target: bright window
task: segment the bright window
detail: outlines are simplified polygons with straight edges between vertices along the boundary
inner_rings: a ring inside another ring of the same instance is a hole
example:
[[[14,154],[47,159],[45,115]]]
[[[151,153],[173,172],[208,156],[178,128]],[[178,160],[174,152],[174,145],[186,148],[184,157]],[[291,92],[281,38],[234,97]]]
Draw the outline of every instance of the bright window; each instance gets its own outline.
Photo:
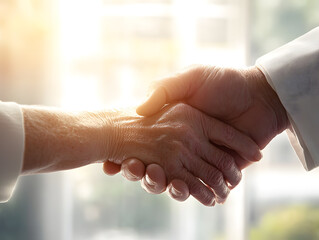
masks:
[[[61,84],[64,94],[62,105],[68,108],[75,108],[133,106],[143,99],[150,81],[175,71],[182,67],[195,63],[214,64],[236,66],[244,65],[245,61],[246,38],[245,33],[246,19],[241,12],[246,2],[226,2],[184,0],[164,1],[80,1],[60,1],[61,21],[61,55],[63,66]],[[211,209],[201,206],[192,199],[183,204],[174,202],[166,196],[153,196],[144,192],[137,183],[127,182],[120,177],[108,178],[101,172],[101,166],[93,166],[73,171],[67,177],[70,184],[68,195],[73,216],[69,223],[72,229],[71,234],[74,239],[165,239],[224,239],[235,235],[243,238],[243,226],[240,221],[242,214],[240,208],[234,208],[232,202],[241,198],[241,188],[237,189],[228,204]],[[235,227],[235,231],[230,231],[230,227]],[[234,211],[234,215],[230,215],[229,211]]]
[[[4,101],[16,101],[20,103],[52,105],[75,110],[136,106],[145,96],[150,82],[192,64],[214,64],[226,66],[242,66],[255,63],[256,58],[319,25],[319,1],[261,0],[115,0],[17,0],[0,2],[0,74],[1,78],[0,99]],[[102,172],[101,165],[94,165],[60,173],[22,177],[10,203],[0,205],[0,239],[66,239],[93,239],[129,240],[142,239],[207,240],[281,239],[314,239],[319,230],[319,191],[314,187],[319,180],[317,170],[308,173],[302,167],[292,150],[285,135],[281,134],[264,150],[264,159],[245,171],[243,181],[231,194],[226,204],[212,208],[204,207],[192,199],[182,203],[175,202],[165,195],[156,196],[145,193],[138,184],[126,181],[121,176],[107,177]]]

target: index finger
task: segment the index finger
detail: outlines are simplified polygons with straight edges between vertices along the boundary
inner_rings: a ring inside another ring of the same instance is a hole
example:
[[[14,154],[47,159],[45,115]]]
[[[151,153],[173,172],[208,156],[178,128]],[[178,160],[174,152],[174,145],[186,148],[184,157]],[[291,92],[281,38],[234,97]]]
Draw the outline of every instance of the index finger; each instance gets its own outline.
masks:
[[[239,131],[233,127],[214,118],[206,117],[204,123],[203,127],[206,132],[207,136],[212,142],[222,146],[224,146],[235,151],[243,158],[247,160],[252,162],[260,160],[262,156],[261,152],[258,146],[251,138],[244,134]]]

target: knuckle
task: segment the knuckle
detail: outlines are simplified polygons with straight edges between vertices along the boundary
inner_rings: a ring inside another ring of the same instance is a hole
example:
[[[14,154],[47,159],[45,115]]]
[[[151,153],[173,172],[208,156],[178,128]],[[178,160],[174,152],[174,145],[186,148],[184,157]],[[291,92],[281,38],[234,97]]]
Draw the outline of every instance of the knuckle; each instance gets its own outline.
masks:
[[[173,138],[170,136],[168,136],[168,137],[164,139],[163,147],[161,149],[162,152],[166,154],[163,155],[166,157],[177,157],[175,156],[179,154],[178,153],[182,150],[182,144],[180,140],[177,140],[177,137]]]
[[[195,198],[199,201],[204,205],[207,206],[211,206],[215,198],[215,196],[213,192],[207,187],[202,184],[197,178],[190,177],[185,169],[180,172],[185,173],[185,174],[179,178],[185,182],[189,189],[189,193]]]
[[[242,174],[241,171],[236,171],[233,176],[234,176],[233,184],[231,185],[235,186],[239,184],[242,178]]]
[[[177,176],[179,175],[179,173],[183,167],[180,161],[177,160],[179,159],[176,159],[172,161],[167,161],[166,165],[165,163],[164,166],[164,167],[168,180],[172,180],[173,179]]]
[[[217,151],[215,151],[215,162],[217,167],[220,168],[221,168],[224,161],[232,161],[230,160],[231,159],[227,160],[230,156],[230,155],[223,151],[219,150]]]
[[[192,150],[196,150],[201,148],[200,140],[197,133],[194,130],[191,126],[184,123],[185,124],[181,124],[178,126],[173,130],[177,136],[175,137],[180,140],[182,145],[183,145],[188,149]]]
[[[211,206],[212,203],[214,199],[214,194],[208,188],[204,186],[200,186],[197,184],[190,184],[190,191],[191,195],[200,201],[203,205],[207,206]]]
[[[223,153],[219,163],[220,163],[219,165],[219,169],[223,172],[234,171],[235,173],[237,166],[236,168],[235,163],[233,157],[226,153]]]
[[[201,148],[200,138],[198,136],[195,131],[191,128],[189,128],[187,132],[185,132],[184,136],[183,141],[188,149],[196,149]]]
[[[188,169],[190,163],[191,155],[188,148],[184,146],[184,144],[179,141],[172,141],[170,145],[167,147],[166,152],[162,157],[163,161],[163,166],[168,174],[169,176],[167,177],[175,176],[179,175],[182,169],[185,170],[185,165]]]
[[[218,193],[219,198],[226,199],[228,196],[230,192],[229,188],[225,186],[226,187],[221,188],[223,189]]]
[[[203,152],[202,148],[202,144],[200,140],[196,138],[193,138],[190,142],[189,140],[189,145],[188,147],[193,153],[198,154]]]
[[[214,187],[220,186],[224,185],[224,179],[223,175],[219,172],[214,172],[214,173],[210,175],[209,180],[211,186]]]
[[[206,206],[211,206],[214,199],[214,198],[209,195],[210,194],[204,193],[203,192],[201,199],[201,203],[205,205]]]
[[[224,133],[225,141],[228,143],[234,142],[233,141],[235,137],[235,129],[232,127],[228,125],[227,124],[224,128],[223,132],[224,130]]]
[[[184,103],[179,103],[175,105],[173,106],[175,107],[172,107],[173,112],[178,115],[182,115],[185,114],[186,111],[189,111],[187,110],[191,107]]]
[[[187,150],[182,142],[178,141],[172,141],[172,146],[173,156],[179,158],[179,159],[185,157],[186,153],[187,155]]]
[[[189,125],[183,122],[184,123],[181,123],[174,128],[174,130],[177,134],[182,136],[187,137],[190,132],[192,129]]]

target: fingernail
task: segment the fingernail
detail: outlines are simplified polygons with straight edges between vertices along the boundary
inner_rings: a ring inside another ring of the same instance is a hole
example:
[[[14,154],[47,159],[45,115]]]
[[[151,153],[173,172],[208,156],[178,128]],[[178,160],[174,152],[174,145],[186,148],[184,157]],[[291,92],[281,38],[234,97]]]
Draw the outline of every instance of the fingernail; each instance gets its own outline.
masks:
[[[126,173],[125,172],[125,177],[131,181],[135,181],[140,180],[138,177],[130,172]]]
[[[146,174],[145,179],[147,183],[151,186],[155,186],[156,185],[154,181]]]
[[[181,197],[182,196],[182,192],[178,191],[177,189],[172,186],[170,189],[171,194],[177,197]]]

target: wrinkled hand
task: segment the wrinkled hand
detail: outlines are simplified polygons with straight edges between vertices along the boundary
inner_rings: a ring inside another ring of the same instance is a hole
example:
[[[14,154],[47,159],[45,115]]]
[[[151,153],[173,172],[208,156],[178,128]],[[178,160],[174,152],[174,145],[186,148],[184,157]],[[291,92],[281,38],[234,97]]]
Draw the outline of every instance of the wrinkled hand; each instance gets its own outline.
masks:
[[[214,118],[207,116],[198,110],[191,107],[185,104],[174,104],[164,108],[159,112],[147,118],[138,117],[126,118],[124,122],[121,118],[113,120],[115,125],[119,125],[119,132],[115,135],[119,136],[119,140],[115,140],[116,150],[108,159],[115,163],[120,163],[125,159],[138,158],[147,166],[147,171],[151,173],[152,179],[147,174],[144,179],[144,184],[151,185],[156,185],[158,180],[167,178],[169,182],[175,179],[182,180],[187,185],[190,194],[204,204],[209,206],[213,205],[215,200],[220,203],[225,201],[229,193],[229,187],[235,187],[241,180],[241,173],[231,155],[219,149],[217,146],[223,146],[234,150],[240,157],[250,161],[256,161],[260,159],[261,155],[258,146],[250,138],[222,122]],[[138,161],[129,160],[123,164],[122,168],[134,168],[134,164],[139,164]],[[138,174],[130,174],[125,177],[134,180],[139,178],[135,176],[143,174],[144,169],[138,168]],[[156,163],[163,168],[165,175],[158,171],[152,163]],[[119,170],[115,168],[115,172]],[[177,195],[185,193],[177,193]]]
[[[262,72],[256,67],[245,69],[222,68],[207,66],[195,66],[181,73],[154,83],[154,90],[146,102],[137,109],[137,113],[144,116],[149,116],[159,111],[165,104],[182,101],[200,110],[209,115],[217,118],[231,125],[254,139],[260,148],[264,148],[269,142],[274,137],[288,127],[288,121],[286,112],[278,97],[266,80]]]
[[[260,148],[264,148],[272,138],[287,128],[289,124],[285,110],[276,94],[268,84],[262,72],[257,68],[241,69],[221,68],[209,66],[195,66],[185,71],[157,82],[153,86],[153,92],[149,97],[146,102],[137,109],[137,113],[144,116],[149,116],[160,110],[165,104],[182,101],[210,115],[218,118],[251,137],[259,146]],[[237,166],[241,169],[246,167],[251,163],[243,159],[235,157]],[[169,190],[175,186],[182,192],[187,192],[186,186],[181,184],[175,185],[173,180],[169,185]],[[177,197],[169,191],[170,195],[177,200],[181,199]],[[185,195],[181,200],[185,200],[188,197]],[[158,166],[157,170],[162,171]],[[161,185],[163,181],[157,183]]]

